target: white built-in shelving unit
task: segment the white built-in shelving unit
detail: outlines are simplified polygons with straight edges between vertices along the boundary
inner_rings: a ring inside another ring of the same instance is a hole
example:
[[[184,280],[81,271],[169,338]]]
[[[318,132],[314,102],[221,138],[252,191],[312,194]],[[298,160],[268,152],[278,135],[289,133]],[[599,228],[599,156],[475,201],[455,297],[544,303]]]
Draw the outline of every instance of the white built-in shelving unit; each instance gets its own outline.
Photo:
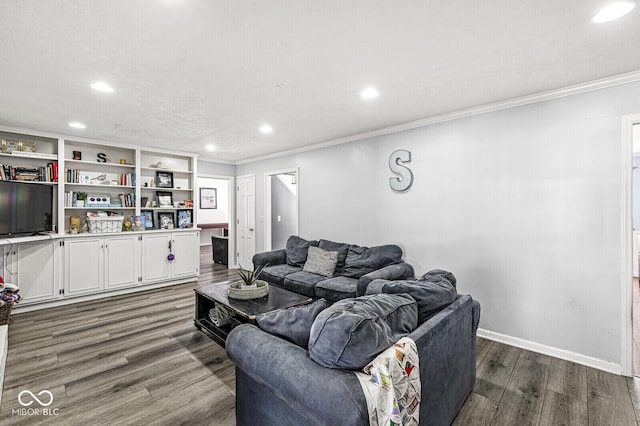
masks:
[[[197,171],[197,155],[159,150],[115,143],[51,136],[37,132],[34,136],[26,132],[0,129],[0,140],[4,141],[0,154],[0,164],[20,169],[21,179],[32,179],[28,174],[40,170],[38,180],[20,181],[25,185],[44,185],[53,187],[52,208],[52,229],[48,235],[16,238],[0,238],[0,274],[20,285],[23,299],[18,308],[50,306],[74,298],[78,300],[101,297],[107,293],[135,291],[137,287],[153,287],[188,281],[199,275],[199,235],[194,201]],[[75,216],[84,217],[91,211],[107,211],[129,218],[147,213],[152,215],[154,229],[108,233],[70,233],[70,217]],[[173,216],[173,228],[160,229],[160,217]],[[191,227],[179,228],[178,215],[191,218]],[[85,206],[78,206],[78,193],[86,193]],[[159,192],[170,204],[160,206]],[[53,179],[53,170],[57,166],[57,181]],[[141,206],[142,198],[150,203]]]

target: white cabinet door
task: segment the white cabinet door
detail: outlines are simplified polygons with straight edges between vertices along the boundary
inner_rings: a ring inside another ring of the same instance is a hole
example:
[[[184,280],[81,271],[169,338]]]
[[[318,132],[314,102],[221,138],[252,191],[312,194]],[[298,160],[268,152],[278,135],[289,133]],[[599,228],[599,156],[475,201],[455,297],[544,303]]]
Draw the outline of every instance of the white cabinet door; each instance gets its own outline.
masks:
[[[199,269],[199,232],[195,231],[193,232],[176,232],[172,234],[172,251],[175,257],[173,264],[173,278],[182,278],[190,276],[198,275]]]
[[[20,286],[20,293],[24,299],[19,304],[26,304],[34,302],[39,302],[56,299],[60,297],[58,286],[58,276],[59,260],[58,251],[60,242],[47,241],[45,242],[23,243],[15,247],[13,253],[13,266],[15,274],[15,283]]]
[[[142,236],[142,279],[143,283],[167,280],[171,278],[171,270],[172,264],[167,258],[170,252],[171,233],[156,233]]]
[[[0,246],[0,274],[6,282],[12,282],[12,278],[11,275],[12,271],[11,258],[11,253],[10,246]]]
[[[139,281],[139,271],[140,247],[138,235],[122,235],[124,236],[105,237],[105,284],[107,288],[117,288],[128,287],[138,285]]]
[[[65,270],[64,274],[65,280],[65,296],[84,294],[100,291],[104,288],[104,238],[78,238],[76,239],[66,239],[65,244]]]

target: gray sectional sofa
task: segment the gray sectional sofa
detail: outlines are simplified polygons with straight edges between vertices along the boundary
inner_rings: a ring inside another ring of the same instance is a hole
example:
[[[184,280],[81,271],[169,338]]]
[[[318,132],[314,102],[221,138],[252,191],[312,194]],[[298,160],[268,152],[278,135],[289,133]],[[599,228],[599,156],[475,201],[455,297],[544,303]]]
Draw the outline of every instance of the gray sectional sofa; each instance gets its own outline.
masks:
[[[406,335],[415,341],[418,352],[421,395],[419,424],[424,425],[450,425],[475,385],[476,332],[480,315],[480,305],[468,295],[458,295],[455,289],[455,277],[445,271],[431,271],[419,279],[397,281],[375,280],[367,287],[365,296],[339,301],[331,305],[320,299],[308,306],[279,311],[259,317],[256,325],[244,324],[231,331],[226,342],[227,353],[236,366],[236,421],[239,426],[256,424],[267,425],[369,425],[367,402],[359,381],[353,370],[358,370],[401,335]]]
[[[284,249],[255,254],[253,258],[254,269],[263,268],[260,278],[272,285],[276,285],[307,296],[326,299],[330,303],[343,299],[364,295],[368,284],[375,279],[398,280],[411,278],[414,274],[413,267],[402,260],[402,249],[396,245],[385,245],[373,247],[364,247],[352,244],[340,243],[322,239],[309,241],[298,236],[290,236]],[[321,257],[317,262],[308,262],[309,247],[314,247],[313,252]],[[331,269],[332,260],[335,260],[334,268]]]

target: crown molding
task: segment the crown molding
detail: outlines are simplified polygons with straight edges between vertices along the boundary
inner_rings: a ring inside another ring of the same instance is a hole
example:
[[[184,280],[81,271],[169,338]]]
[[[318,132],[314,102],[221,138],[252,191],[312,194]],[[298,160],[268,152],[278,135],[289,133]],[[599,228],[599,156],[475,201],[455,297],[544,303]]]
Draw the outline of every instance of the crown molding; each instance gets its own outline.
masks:
[[[236,165],[246,164],[305,152],[361,140],[373,137],[395,133],[412,129],[497,111],[565,97],[633,82],[640,81],[640,70],[588,82],[507,100],[461,110],[449,113],[382,128],[341,138],[331,140],[280,152],[236,161]]]

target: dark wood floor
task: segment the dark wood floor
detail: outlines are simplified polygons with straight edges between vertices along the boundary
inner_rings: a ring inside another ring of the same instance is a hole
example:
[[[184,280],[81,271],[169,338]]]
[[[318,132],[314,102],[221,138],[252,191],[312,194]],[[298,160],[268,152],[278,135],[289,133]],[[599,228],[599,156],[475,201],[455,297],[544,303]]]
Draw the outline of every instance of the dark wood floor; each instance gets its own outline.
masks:
[[[193,287],[227,279],[230,273],[220,266],[212,267],[210,250],[204,249],[201,256],[201,276],[198,282],[145,292],[16,315],[12,317],[9,329],[9,347],[4,390],[0,412],[0,425],[50,425],[235,425],[235,378],[233,366],[222,348],[196,330],[193,325]],[[477,386],[456,419],[455,425],[636,425],[640,410],[640,382],[479,338],[477,362]],[[54,401],[48,408],[57,410],[58,416],[22,416],[11,413],[20,407],[16,396],[26,389],[36,393],[45,389],[53,393]]]

